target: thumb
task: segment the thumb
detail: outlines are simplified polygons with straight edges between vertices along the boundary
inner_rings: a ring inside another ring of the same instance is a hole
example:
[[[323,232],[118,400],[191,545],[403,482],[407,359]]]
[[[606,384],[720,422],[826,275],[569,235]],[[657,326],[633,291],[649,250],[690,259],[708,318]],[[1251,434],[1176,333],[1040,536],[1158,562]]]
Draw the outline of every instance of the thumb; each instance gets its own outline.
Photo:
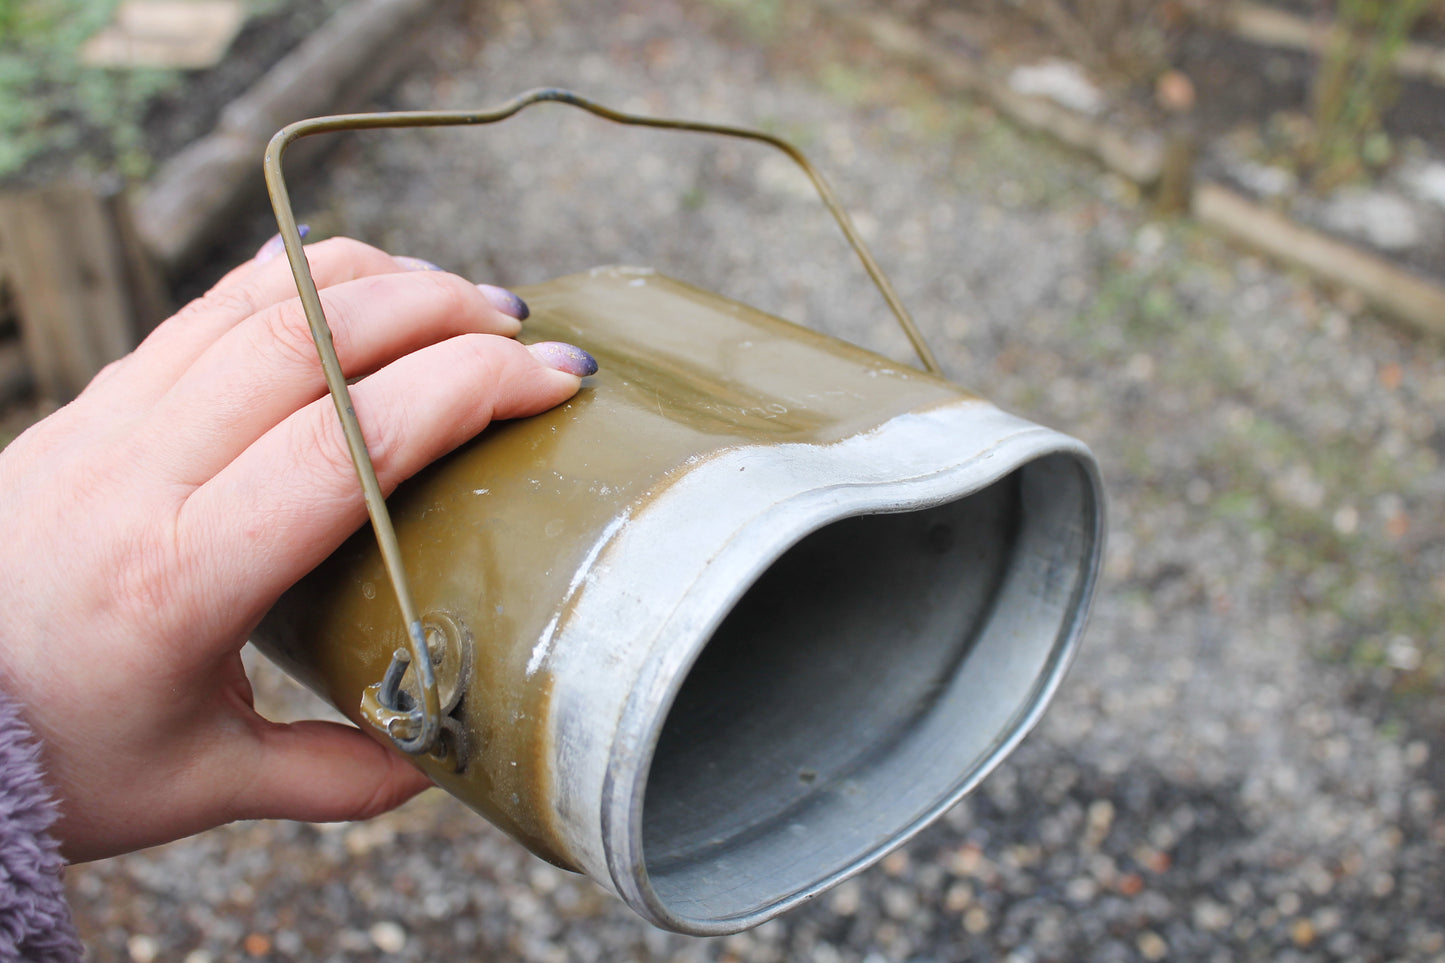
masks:
[[[261,734],[260,757],[252,778],[236,797],[237,818],[276,818],[315,822],[344,821],[370,818],[395,808],[432,784],[427,777],[402,757],[351,726],[334,722],[307,721],[287,724],[269,723]]]

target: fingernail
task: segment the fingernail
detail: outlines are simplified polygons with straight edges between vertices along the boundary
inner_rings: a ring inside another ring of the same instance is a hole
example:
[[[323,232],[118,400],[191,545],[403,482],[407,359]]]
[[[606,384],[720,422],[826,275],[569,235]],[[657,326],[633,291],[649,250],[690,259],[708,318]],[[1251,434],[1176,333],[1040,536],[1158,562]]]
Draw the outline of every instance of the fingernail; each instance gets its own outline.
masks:
[[[264,243],[258,250],[253,259],[256,263],[264,263],[275,258],[285,251],[282,236],[278,233]],[[297,227],[299,236],[303,239],[311,232],[308,225],[302,224]]]
[[[564,342],[542,342],[528,346],[538,360],[550,367],[580,377],[585,377],[596,373],[599,367],[597,361],[585,350]]]
[[[518,320],[524,320],[530,315],[530,310],[527,304],[516,294],[506,289],[488,284],[478,284],[477,287],[481,292],[496,309]]]
[[[429,261],[423,259],[407,256],[394,256],[394,260],[406,270],[411,271],[432,271],[441,272],[445,270],[437,265]]]

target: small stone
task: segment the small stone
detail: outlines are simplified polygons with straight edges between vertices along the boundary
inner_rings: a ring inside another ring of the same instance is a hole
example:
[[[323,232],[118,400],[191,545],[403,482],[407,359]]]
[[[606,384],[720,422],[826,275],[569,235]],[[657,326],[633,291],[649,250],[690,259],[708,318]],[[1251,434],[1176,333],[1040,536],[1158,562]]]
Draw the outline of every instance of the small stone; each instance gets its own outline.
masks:
[[[861,895],[859,885],[856,881],[850,880],[837,887],[830,898],[830,907],[837,915],[846,917],[855,915],[858,911],[861,901]]]
[[[882,896],[882,902],[885,913],[893,919],[900,921],[907,921],[918,911],[918,900],[910,887],[894,885],[886,888]]]
[[[1340,928],[1344,921],[1344,914],[1338,907],[1328,906],[1317,909],[1310,919],[1317,932],[1322,934],[1334,932]]]
[[[1315,941],[1317,933],[1313,924],[1307,919],[1298,919],[1290,927],[1291,940],[1300,947],[1308,947]]]
[[[365,934],[358,930],[347,929],[341,931],[337,937],[337,944],[339,948],[347,952],[355,954],[369,951],[372,947],[372,943]]]
[[[400,953],[405,947],[407,940],[407,932],[398,924],[391,921],[382,921],[373,925],[368,932],[373,944],[384,953],[393,954]]]
[[[159,956],[159,947],[154,938],[144,935],[136,935],[129,938],[127,942],[127,952],[133,963],[152,963]]]
[[[1169,948],[1165,940],[1157,933],[1151,930],[1146,930],[1139,935],[1136,941],[1136,945],[1140,953],[1144,958],[1152,963],[1162,960],[1168,955]]]
[[[1410,516],[1405,511],[1397,511],[1389,516],[1386,520],[1386,533],[1391,540],[1398,541],[1407,535],[1411,526]]]
[[[1429,162],[1407,169],[1404,173],[1402,179],[1410,190],[1419,198],[1433,203],[1441,207],[1445,207],[1445,163]]]
[[[1144,890],[1144,882],[1141,876],[1135,873],[1127,873],[1120,876],[1117,881],[1116,888],[1121,895],[1131,897],[1139,895]]]
[[[1158,848],[1145,846],[1140,848],[1135,855],[1138,862],[1152,874],[1159,875],[1167,872],[1172,864],[1172,859],[1168,852]]]
[[[1225,930],[1233,920],[1232,915],[1226,907],[1212,900],[1205,899],[1198,902],[1194,905],[1192,914],[1194,925],[1199,929],[1210,932]]]
[[[252,932],[243,939],[243,948],[248,955],[255,957],[262,957],[270,952],[272,945],[271,939],[264,934],[257,932]]]
[[[1115,808],[1111,800],[1105,799],[1093,801],[1088,807],[1086,819],[1088,830],[1087,836],[1088,844],[1091,848],[1097,847],[1108,834],[1112,826],[1115,816]],[[1135,357],[1148,357],[1140,355]]]
[[[889,876],[896,878],[905,874],[909,868],[910,860],[908,853],[903,850],[897,850],[887,855],[882,862],[883,871]]]
[[[1077,112],[1091,116],[1100,113],[1106,104],[1104,96],[1076,63],[1054,59],[1032,65],[1020,66],[1011,72],[1007,81],[1009,87],[1018,94],[1045,98]]]
[[[1069,901],[1078,905],[1086,904],[1092,901],[1097,897],[1099,888],[1096,882],[1088,877],[1077,877],[1066,883],[1065,894]]]
[[[189,952],[184,958],[183,963],[214,963],[214,958],[212,954],[206,950],[198,948]]]
[[[966,877],[977,877],[983,875],[987,861],[979,848],[973,845],[964,845],[955,852],[950,862],[950,870],[955,876]]]
[[[973,902],[973,894],[971,889],[968,885],[960,883],[952,886],[947,890],[944,900],[944,908],[951,913],[960,913],[967,909]]]
[[[1177,113],[1185,113],[1193,109],[1196,101],[1196,93],[1194,85],[1188,76],[1177,70],[1169,70],[1160,75],[1156,83],[1156,98],[1161,106],[1166,110]]]
[[[991,922],[987,911],[978,906],[974,906],[966,912],[963,918],[963,925],[966,931],[973,935],[980,935],[988,930]]]
[[[1361,189],[1350,189],[1339,193],[1328,201],[1321,213],[1321,217],[1327,227],[1348,235],[1359,237],[1384,250],[1395,251],[1412,248],[1421,242],[1422,232],[1415,210],[1404,198],[1380,191]]]

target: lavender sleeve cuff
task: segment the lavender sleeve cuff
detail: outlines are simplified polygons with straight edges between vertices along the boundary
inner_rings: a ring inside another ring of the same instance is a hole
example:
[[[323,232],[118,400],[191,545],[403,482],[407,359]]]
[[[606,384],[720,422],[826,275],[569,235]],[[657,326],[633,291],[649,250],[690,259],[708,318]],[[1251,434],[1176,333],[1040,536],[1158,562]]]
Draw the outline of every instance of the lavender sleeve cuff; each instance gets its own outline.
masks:
[[[83,951],[70,916],[61,877],[64,861],[49,831],[57,816],[56,806],[41,769],[39,745],[15,704],[0,690],[0,960],[23,960],[38,963],[72,963],[82,958]]]

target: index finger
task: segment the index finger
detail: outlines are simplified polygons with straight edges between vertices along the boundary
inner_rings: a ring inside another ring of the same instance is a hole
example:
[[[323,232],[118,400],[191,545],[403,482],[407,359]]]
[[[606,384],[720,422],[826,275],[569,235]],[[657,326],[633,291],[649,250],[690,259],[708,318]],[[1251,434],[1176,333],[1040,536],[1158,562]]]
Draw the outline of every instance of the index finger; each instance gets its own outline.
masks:
[[[258,313],[299,295],[288,261],[279,257],[263,262],[249,261],[228,273],[210,290],[161,324],[128,356],[104,370],[86,391],[106,394],[105,404],[110,411],[146,411],[206,350],[232,328]],[[401,262],[386,252],[350,238],[338,237],[305,247],[306,258],[315,284],[320,290],[363,277],[417,270],[413,263]]]

